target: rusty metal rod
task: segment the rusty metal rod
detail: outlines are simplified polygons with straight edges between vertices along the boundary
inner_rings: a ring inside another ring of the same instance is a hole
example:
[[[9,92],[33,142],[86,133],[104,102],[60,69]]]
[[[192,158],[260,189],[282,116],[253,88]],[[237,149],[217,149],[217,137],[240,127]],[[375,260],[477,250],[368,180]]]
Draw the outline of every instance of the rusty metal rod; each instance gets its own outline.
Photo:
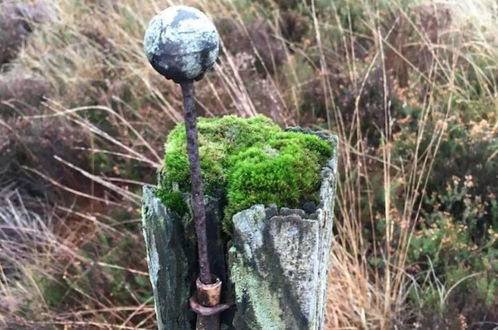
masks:
[[[221,281],[210,270],[206,225],[206,215],[199,157],[199,152],[195,109],[194,80],[200,80],[206,71],[212,67],[218,57],[220,41],[218,31],[210,19],[196,8],[183,6],[172,6],[159,13],[150,22],[144,37],[144,49],[148,59],[154,69],[166,78],[171,79],[181,85],[184,101],[184,113],[187,142],[187,152],[190,168],[192,207],[197,240],[199,268],[199,277],[196,283],[197,288],[196,295],[191,299],[192,309],[198,314],[197,325],[197,330],[219,330],[219,313],[229,306],[219,306],[220,300]]]
[[[201,173],[198,146],[198,140],[196,124],[194,85],[193,80],[180,83],[184,100],[184,113],[187,141],[187,152],[190,165],[192,193],[192,204],[197,240],[199,265],[200,279],[203,284],[211,284],[213,280],[211,275],[209,262],[206,227],[206,219],[204,201],[203,185],[201,177]]]

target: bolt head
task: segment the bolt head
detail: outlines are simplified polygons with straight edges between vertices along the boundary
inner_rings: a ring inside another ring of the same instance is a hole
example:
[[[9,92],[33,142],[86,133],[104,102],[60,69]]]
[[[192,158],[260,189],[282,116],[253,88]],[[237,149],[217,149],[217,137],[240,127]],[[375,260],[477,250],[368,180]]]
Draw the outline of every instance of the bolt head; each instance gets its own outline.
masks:
[[[148,59],[154,69],[167,78],[179,83],[201,79],[206,71],[212,67],[218,57],[219,49],[219,35],[212,21],[198,9],[186,6],[172,6],[162,11],[151,20],[146,31],[144,39],[144,49]]]

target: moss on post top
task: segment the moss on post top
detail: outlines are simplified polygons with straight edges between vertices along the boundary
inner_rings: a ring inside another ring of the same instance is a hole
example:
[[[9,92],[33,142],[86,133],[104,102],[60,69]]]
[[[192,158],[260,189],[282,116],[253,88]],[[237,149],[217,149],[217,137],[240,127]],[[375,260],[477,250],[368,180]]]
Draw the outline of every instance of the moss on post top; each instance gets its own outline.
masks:
[[[320,171],[332,154],[332,147],[329,142],[311,134],[285,131],[266,117],[260,115],[247,119],[230,116],[219,118],[199,118],[198,127],[202,176],[205,194],[226,201],[223,227],[226,233],[231,233],[231,219],[234,214],[255,204],[277,204],[278,206],[301,207],[303,202],[316,201],[320,182]],[[179,123],[170,133],[166,142],[163,174],[157,194],[166,206],[180,213],[184,213],[186,209],[181,193],[190,192],[189,165],[186,150],[186,135],[184,125]]]

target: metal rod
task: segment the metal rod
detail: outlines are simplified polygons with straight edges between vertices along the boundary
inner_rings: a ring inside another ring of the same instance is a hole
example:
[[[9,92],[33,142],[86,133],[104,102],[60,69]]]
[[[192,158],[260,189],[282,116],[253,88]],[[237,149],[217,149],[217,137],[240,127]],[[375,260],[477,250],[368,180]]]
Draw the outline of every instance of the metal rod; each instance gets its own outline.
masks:
[[[199,157],[197,132],[196,123],[194,85],[193,81],[189,81],[180,83],[184,99],[184,113],[187,141],[187,152],[190,165],[192,192],[192,204],[197,240],[199,265],[200,279],[202,283],[207,284],[212,283],[212,279],[210,269],[208,252],[206,226],[203,186],[201,176]]]

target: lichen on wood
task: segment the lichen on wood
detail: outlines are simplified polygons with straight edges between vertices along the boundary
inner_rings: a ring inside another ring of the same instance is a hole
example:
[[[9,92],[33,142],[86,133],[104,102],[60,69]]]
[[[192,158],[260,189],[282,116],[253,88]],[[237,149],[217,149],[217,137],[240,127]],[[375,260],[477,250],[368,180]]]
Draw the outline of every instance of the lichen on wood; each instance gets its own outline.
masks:
[[[146,241],[150,279],[153,289],[158,329],[189,329],[193,315],[188,306],[188,299],[191,293],[190,287],[195,278],[195,248],[185,239],[183,223],[177,214],[166,208],[153,192],[151,188],[144,187],[142,209],[143,233]]]
[[[323,325],[326,300],[327,278],[329,262],[329,256],[332,239],[333,212],[335,193],[336,171],[336,159],[335,154],[321,173],[322,181],[320,191],[320,202],[314,213],[308,215],[304,210],[282,208],[277,212],[276,206],[266,208],[262,205],[256,205],[233,216],[234,231],[229,252],[229,263],[230,279],[234,282],[237,311],[233,322],[235,329],[321,329]],[[331,143],[336,144],[335,139],[329,139]]]

